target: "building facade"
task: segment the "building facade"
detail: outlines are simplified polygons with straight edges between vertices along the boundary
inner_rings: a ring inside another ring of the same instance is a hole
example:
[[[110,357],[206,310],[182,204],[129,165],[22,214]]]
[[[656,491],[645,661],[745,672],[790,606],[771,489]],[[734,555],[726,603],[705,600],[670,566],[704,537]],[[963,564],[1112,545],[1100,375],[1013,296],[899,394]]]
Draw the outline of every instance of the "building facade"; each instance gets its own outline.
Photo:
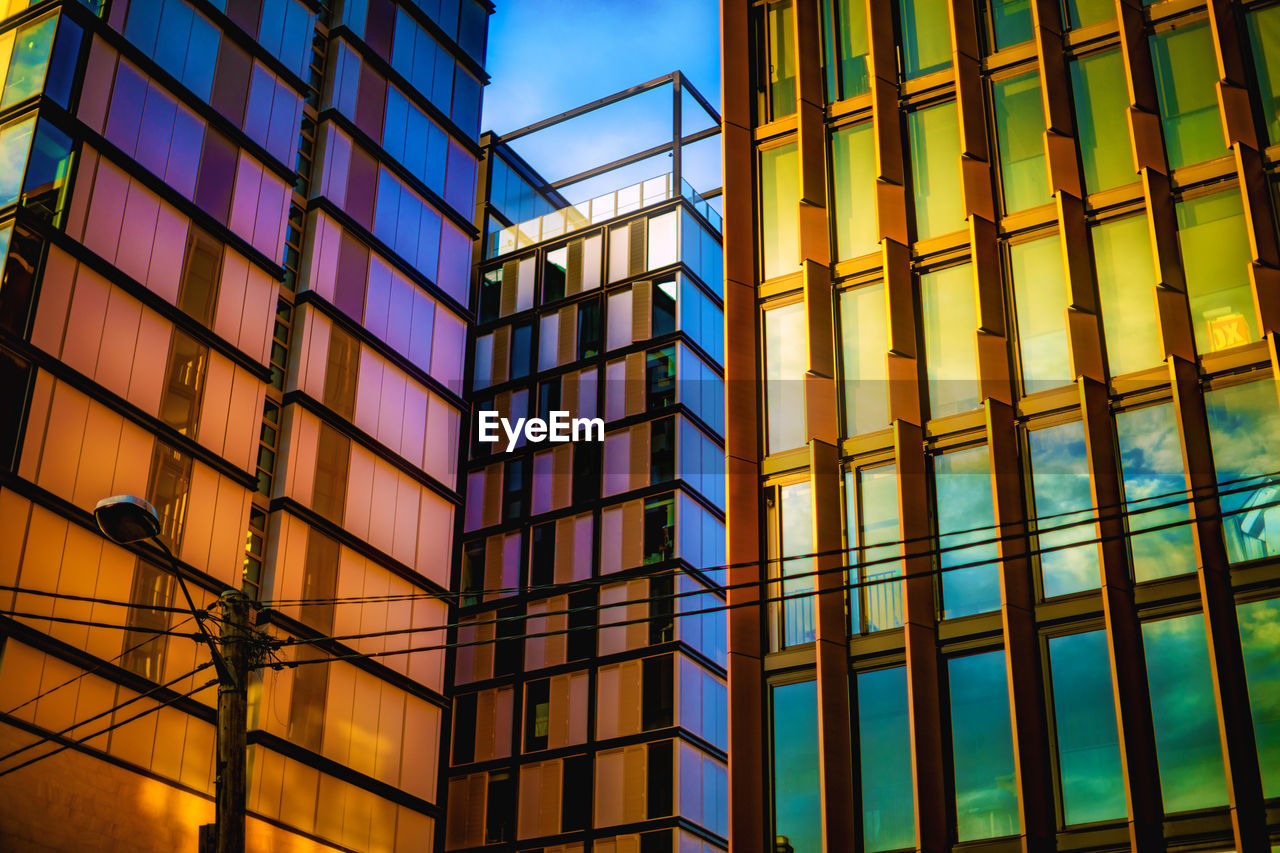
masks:
[[[454,690],[446,849],[655,852],[724,850],[727,836],[725,636],[719,568],[723,563],[723,333],[719,215],[686,181],[680,163],[687,146],[718,134],[719,116],[678,72],[501,137],[485,135],[477,224],[481,226],[468,378],[474,416],[465,475],[465,511],[459,525],[458,612],[451,672]],[[612,126],[612,112],[648,98],[665,117],[666,143],[603,163],[581,163],[576,173],[550,184],[516,153],[535,134],[578,134],[583,121]],[[506,419],[551,418],[556,411],[571,419],[599,419],[599,434],[564,443],[512,440],[495,426],[495,442],[482,441],[478,425],[488,412]],[[609,189],[580,204],[568,204],[558,190],[580,191],[588,178]],[[705,113],[695,128],[681,106]]]
[[[731,842],[734,851],[1151,850],[1269,850],[1280,838],[1280,614],[1278,453],[1276,156],[1280,153],[1280,6],[1268,2],[915,0],[722,1],[725,224],[726,405]]]
[[[197,826],[212,821],[215,688],[167,559],[152,545],[120,547],[99,536],[90,512],[100,498],[125,492],[149,499],[199,608],[215,605],[222,589],[241,588],[261,602],[260,625],[280,643],[251,687],[249,843],[254,850],[429,850],[443,841],[447,698],[445,628],[450,617],[451,543],[462,503],[457,470],[467,408],[463,401],[479,130],[488,5],[477,0],[309,2],[305,0],[122,0],[86,3],[0,4],[0,154],[1,362],[0,583],[0,846],[7,850],[195,850]],[[21,768],[57,744],[68,748]]]

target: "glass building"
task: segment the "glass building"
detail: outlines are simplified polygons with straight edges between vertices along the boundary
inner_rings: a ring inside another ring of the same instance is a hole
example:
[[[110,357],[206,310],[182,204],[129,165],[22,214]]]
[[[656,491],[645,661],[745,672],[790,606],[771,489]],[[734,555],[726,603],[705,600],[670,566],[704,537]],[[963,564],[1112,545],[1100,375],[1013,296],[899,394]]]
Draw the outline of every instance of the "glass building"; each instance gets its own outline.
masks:
[[[502,429],[490,444],[473,428],[465,470],[465,509],[460,523],[456,647],[452,660],[453,708],[445,850],[511,850],[553,853],[712,853],[727,845],[725,625],[719,567],[724,564],[724,357],[720,215],[690,184],[689,158],[718,142],[719,116],[679,71],[524,129],[483,138],[480,221],[484,231],[472,308],[477,318],[467,360],[475,425],[492,412],[506,419],[599,418],[596,440],[555,443],[521,439],[511,447]],[[561,146],[577,146],[598,160],[593,134],[624,127],[629,154],[604,164],[572,158]],[[517,152],[557,148],[577,173],[550,182]]]
[[[455,522],[460,522],[466,347],[470,325],[479,113],[489,4],[483,0],[101,0],[82,3],[0,1],[0,611],[0,848],[11,849],[194,851],[197,827],[213,817],[215,692],[184,601],[162,552],[148,544],[120,547],[100,536],[90,513],[98,499],[123,492],[147,497],[201,609],[234,587],[265,603],[258,625],[284,644],[250,687],[248,846],[255,850],[431,850],[443,845],[446,787],[439,782],[449,721],[446,641]],[[70,747],[24,769],[12,752],[39,738]]]
[[[726,407],[730,726],[730,844],[735,851],[1270,850],[1280,839],[1280,412],[1276,385],[1280,274],[1275,195],[1280,144],[1280,5],[1270,2],[944,0],[723,0]]]

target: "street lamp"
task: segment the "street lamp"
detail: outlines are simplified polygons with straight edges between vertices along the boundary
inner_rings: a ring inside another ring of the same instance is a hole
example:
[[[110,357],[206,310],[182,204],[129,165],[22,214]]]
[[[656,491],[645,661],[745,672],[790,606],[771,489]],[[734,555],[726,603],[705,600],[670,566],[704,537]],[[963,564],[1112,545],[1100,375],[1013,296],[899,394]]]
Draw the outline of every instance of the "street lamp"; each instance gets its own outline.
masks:
[[[245,840],[248,647],[250,639],[247,600],[240,591],[230,590],[221,595],[224,615],[221,637],[227,645],[230,660],[224,657],[205,625],[202,612],[196,608],[176,556],[160,537],[161,525],[155,508],[147,500],[131,495],[117,495],[100,500],[94,508],[95,519],[102,534],[121,545],[151,540],[168,556],[172,573],[176,576],[192,615],[209,650],[219,683],[217,710],[217,765],[215,800],[215,819],[213,844],[209,846],[202,832],[201,853],[243,853]]]

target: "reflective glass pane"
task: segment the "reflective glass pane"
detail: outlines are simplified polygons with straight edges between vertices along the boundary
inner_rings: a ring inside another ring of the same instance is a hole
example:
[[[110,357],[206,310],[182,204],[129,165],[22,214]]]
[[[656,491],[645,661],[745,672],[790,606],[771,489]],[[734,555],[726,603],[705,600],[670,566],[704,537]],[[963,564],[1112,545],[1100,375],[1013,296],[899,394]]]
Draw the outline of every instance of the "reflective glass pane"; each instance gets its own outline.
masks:
[[[839,98],[848,98],[867,93],[869,88],[867,13],[865,6],[866,0],[835,0],[835,31],[837,35],[833,45],[838,55],[834,57],[828,56],[826,63],[828,76],[829,98],[833,101],[836,97],[835,76],[839,75]],[[825,5],[829,6],[831,0],[825,0]]]
[[[761,152],[760,204],[761,208],[761,250],[763,274],[766,279],[793,272],[800,268],[798,240],[799,192],[799,162],[796,144],[792,143]]]
[[[1233,347],[1258,339],[1257,319],[1248,272],[1251,259],[1240,192],[1234,187],[1221,193],[1184,200],[1177,205],[1178,235],[1197,348],[1202,353]]]
[[[1211,32],[1207,20],[1150,36],[1150,45],[1169,165],[1176,168],[1227,155],[1227,150],[1217,104],[1217,86],[1218,76]]]
[[[991,0],[990,4],[992,35],[995,49],[1001,49],[1028,41],[1033,37],[1033,20],[1030,0]]]
[[[790,0],[783,0],[769,5],[766,9],[767,70],[765,68],[767,83],[767,101],[760,113],[769,120],[796,112],[796,106],[794,13]]]
[[[1273,144],[1280,142],[1280,6],[1273,5],[1250,13],[1246,18],[1257,76],[1264,120],[1269,141]]]
[[[16,203],[18,199],[26,167],[35,121],[34,115],[29,118],[8,124],[0,127],[0,208]]]
[[[812,552],[812,490],[808,481],[783,486],[779,490],[780,496],[781,570],[784,580],[782,584],[782,595],[786,597],[782,603],[783,645],[788,646],[814,642],[815,630],[812,598],[801,594],[814,590],[813,565]]]
[[[930,416],[935,418],[975,408],[980,404],[976,360],[976,336],[977,324],[971,268],[968,263],[920,276],[920,281],[929,396]]]
[[[843,391],[846,434],[853,435],[882,429],[889,426],[887,388],[887,364],[888,342],[886,308],[883,284],[878,283],[842,292],[839,299]]]
[[[833,199],[836,239],[837,261],[860,256],[880,250],[876,214],[876,186],[874,133],[872,123],[866,122],[832,132]]]
[[[851,558],[860,566],[860,579],[867,584],[849,598],[853,633],[882,630],[902,626],[903,618],[901,584],[885,580],[902,576],[902,566],[898,559],[902,554],[898,501],[898,482],[896,464],[858,469],[856,473],[857,516],[851,499],[854,494],[854,472],[846,472],[846,485],[848,490],[850,543],[857,547]],[[865,613],[865,626],[860,616]]]
[[[950,17],[946,0],[899,0],[902,65],[904,79],[909,79],[949,67],[951,62]]]
[[[1277,386],[1273,381],[1265,380],[1206,392],[1205,397],[1215,468],[1224,520],[1223,527],[1228,557],[1232,563],[1256,559],[1280,553],[1280,478],[1270,475],[1259,477],[1280,467],[1280,412],[1277,407]]]
[[[764,312],[767,445],[767,451],[771,453],[803,446],[805,441],[803,378],[806,371],[804,342],[805,336],[803,303],[794,303]]]
[[[1116,413],[1116,424],[1125,499],[1134,579],[1140,582],[1196,571],[1196,562],[1192,528],[1189,523],[1190,514],[1179,438],[1174,410],[1169,403]]]
[[[1075,28],[1113,19],[1115,14],[1115,6],[1113,0],[1066,0],[1068,26]]]
[[[1019,833],[1019,826],[1004,652],[997,651],[950,659],[948,667],[958,841],[1008,836]]]
[[[1071,72],[1078,141],[1086,191],[1092,193],[1131,183],[1137,180],[1132,160],[1127,122],[1128,98],[1126,86],[1116,84],[1125,79],[1121,52],[1116,49],[1095,54],[1071,62]],[[1103,4],[1110,9],[1109,16],[1114,14],[1114,5],[1108,0]]]
[[[908,117],[916,239],[921,240],[963,229],[965,225],[965,213],[961,191],[959,158],[960,152],[957,108],[954,102],[948,102],[909,113]]]
[[[18,28],[0,101],[0,108],[4,108],[37,94],[42,90],[58,19],[55,14]]]
[[[1196,614],[1143,624],[1142,629],[1162,794],[1166,813],[1225,805],[1227,798],[1216,711],[1211,682],[1203,616]]]
[[[1237,609],[1248,690],[1265,798],[1280,797],[1280,597],[1267,600],[1242,604]]]
[[[1011,245],[1009,249],[1010,273],[1014,291],[1022,380],[1025,394],[1069,384],[1074,380],[1069,356],[1066,325],[1068,298],[1063,269],[1061,244],[1057,234],[1036,241]]]
[[[813,680],[799,683],[773,687],[772,694],[773,773],[772,777],[774,824],[776,835],[785,837],[795,852],[822,850],[819,762],[817,733],[816,684]]]
[[[910,847],[914,844],[914,820],[910,739],[905,666],[860,673],[856,675],[859,755],[861,774],[863,839],[867,853]]]
[[[1123,818],[1127,815],[1105,630],[1051,638],[1048,642],[1051,671],[1058,764],[1066,825]]]
[[[1146,216],[1137,216],[1100,223],[1090,229],[1110,375],[1119,375],[1156,366],[1162,362],[1162,351],[1155,307],[1155,275]]]
[[[1005,212],[1014,212],[1053,201],[1049,191],[1042,135],[1046,131],[1038,74],[1031,72],[1015,77],[992,82],[992,96],[997,138],[1002,192]]]
[[[999,579],[995,563],[998,553],[995,539],[991,477],[987,447],[980,446],[933,457],[940,556],[939,563],[942,570],[943,618],[954,618],[998,609],[1000,605]]]
[[[1097,530],[1089,521],[1093,516],[1090,482],[1082,422],[1076,421],[1049,428],[1030,431],[1028,435],[1032,472],[1032,497],[1040,553],[1039,561],[1045,598],[1098,588],[1100,582],[1096,542]]]

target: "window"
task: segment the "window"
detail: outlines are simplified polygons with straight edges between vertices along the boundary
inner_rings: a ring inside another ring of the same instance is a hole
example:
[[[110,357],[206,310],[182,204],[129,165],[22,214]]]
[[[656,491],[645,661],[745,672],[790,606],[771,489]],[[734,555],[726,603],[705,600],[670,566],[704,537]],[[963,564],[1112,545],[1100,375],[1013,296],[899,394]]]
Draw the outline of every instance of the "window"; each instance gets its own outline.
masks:
[[[798,234],[799,196],[799,162],[796,143],[790,143],[761,151],[760,160],[761,260],[763,279],[769,279],[800,270]]]
[[[1065,0],[1068,26],[1073,29],[1113,19],[1115,15],[1115,6],[1113,0]]]
[[[596,648],[595,623],[596,593],[591,588],[570,593],[568,599],[569,604],[567,649],[566,656],[567,661],[585,660],[593,656]]]
[[[1271,144],[1280,143],[1280,6],[1273,5],[1252,11],[1246,18],[1255,67],[1258,74],[1258,84],[1267,134]]]
[[[831,136],[833,181],[833,216],[836,233],[836,260],[842,260],[857,257],[880,250],[876,214],[875,138],[872,123],[866,122],[834,131]]]
[[[648,481],[650,485],[672,481],[675,476],[675,418],[667,417],[650,422],[650,462]]]
[[[1023,392],[1028,394],[1072,383],[1074,378],[1069,355],[1066,325],[1067,319],[1068,297],[1062,262],[1062,248],[1057,234],[1037,240],[1011,245],[1009,249],[1010,276],[1013,286]]]
[[[674,277],[664,280],[660,280],[653,283],[650,296],[652,302],[651,317],[651,336],[656,338],[674,332],[676,328],[677,294],[677,281]]]
[[[1038,73],[1032,72],[1014,77],[992,81],[992,95],[1000,170],[1000,180],[1005,213],[1011,213],[1051,202],[1046,169],[1043,139],[1045,124]]]
[[[528,376],[532,369],[534,356],[533,347],[533,321],[525,321],[511,326],[510,379],[519,379]],[[598,308],[593,302],[592,306],[598,313]],[[580,341],[582,331],[580,328]]]
[[[1098,588],[1100,583],[1096,540],[1098,530],[1090,521],[1094,516],[1092,496],[1082,421],[1074,421],[1063,425],[1028,431],[1028,438],[1032,476],[1032,507],[1037,535],[1043,595],[1047,598]]]
[[[764,34],[764,54],[767,67],[759,70],[758,110],[761,120],[768,121],[794,113],[796,109],[796,73],[794,15],[791,0],[781,0],[765,6]]]
[[[340,555],[340,547],[338,542],[314,528],[308,528],[306,552],[303,569],[301,598],[305,600],[331,600],[336,594]],[[317,631],[326,634],[332,633],[335,610],[334,604],[330,602],[304,605],[299,607],[300,620]]]
[[[159,417],[161,421],[184,435],[194,437],[199,417],[208,358],[208,348],[176,328],[172,335],[168,362],[159,405]]]
[[[786,840],[794,851],[817,851],[822,850],[819,760],[816,704],[817,700],[816,681],[806,681],[772,687],[772,758],[773,830],[779,841]]]
[[[478,310],[478,322],[485,323],[496,319],[500,316],[502,291],[503,269],[499,267],[482,273],[479,287]],[[550,280],[550,275],[544,281]],[[544,300],[549,298],[544,295]]]
[[[883,283],[877,283],[841,292],[839,297],[842,380],[846,435],[855,435],[885,428],[889,425],[887,360],[888,354],[888,321]]]
[[[360,352],[359,342],[351,335],[335,324],[330,326],[323,394],[324,404],[347,420],[353,419],[359,370]]]
[[[460,606],[466,607],[478,604],[483,601],[485,558],[485,542],[482,538],[464,544],[461,572]]]
[[[990,32],[989,39],[992,49],[997,50],[1023,43],[1033,38],[1033,20],[1030,0],[988,0],[990,19]]]
[[[861,768],[862,822],[865,852],[870,853],[913,847],[915,837],[909,716],[905,666],[857,673],[856,678],[859,763]]]
[[[868,60],[869,48],[865,0],[823,0],[825,64],[827,83],[827,100],[832,101],[849,98],[868,93],[870,89]]]
[[[529,681],[526,685],[524,735],[524,752],[531,752],[547,748],[550,728],[550,679]]]
[[[782,598],[774,608],[774,643],[777,649],[812,642],[816,639],[812,597],[804,594],[814,590],[813,566],[812,509],[812,490],[808,480],[776,487],[776,508],[771,529],[773,541],[770,555],[777,559],[775,576],[781,577],[780,591],[776,586],[774,594],[781,593]]]
[[[1223,515],[1223,530],[1228,558],[1233,563],[1262,558],[1280,553],[1280,480],[1266,473],[1276,468],[1275,460],[1280,459],[1280,414],[1277,410],[1276,385],[1269,378],[1262,381],[1209,391],[1205,398],[1214,463]]]
[[[61,224],[61,217],[66,207],[67,196],[70,188],[69,178],[75,145],[69,136],[44,119],[38,121],[36,133],[30,149],[29,159],[23,185],[22,202],[24,207],[57,224]]]
[[[1226,155],[1227,151],[1217,103],[1218,74],[1212,36],[1207,21],[1200,22],[1150,35],[1150,46],[1169,166],[1174,169]]]
[[[806,440],[803,406],[804,398],[804,376],[806,371],[804,309],[804,303],[793,303],[764,311],[766,417],[767,433],[767,453],[774,453],[803,446]]]
[[[168,572],[141,558],[136,564],[130,601],[133,606],[126,613],[127,629],[123,644],[125,652],[121,660],[122,667],[151,681],[159,682],[162,676],[167,637],[160,633],[169,629],[168,611],[173,599],[173,576]]]
[[[896,559],[902,555],[898,502],[898,482],[896,465],[891,464],[845,472],[849,545],[855,549],[850,561],[858,565],[849,581],[863,581],[869,585],[854,588],[850,596],[851,632],[875,631],[898,627],[904,624],[901,583],[884,581],[889,578],[900,577],[902,573],[901,563]]]
[[[1004,651],[995,651],[950,659],[947,666],[950,700],[952,747],[958,841],[1017,835],[1019,827]]]
[[[641,729],[645,731],[674,726],[674,702],[675,698],[674,659],[671,654],[647,658],[642,661]]]
[[[965,212],[960,181],[960,146],[957,108],[953,101],[908,113],[914,218],[917,241],[961,230],[965,227]]]
[[[980,404],[976,354],[977,319],[971,267],[968,263],[921,275],[920,281],[930,417],[936,418],[976,408]]]
[[[188,233],[186,253],[176,306],[186,314],[206,326],[212,325],[213,313],[217,295],[223,247],[220,243],[193,226]]]
[[[486,802],[495,806],[483,810],[485,815],[485,844],[499,843],[515,839],[515,810],[504,806],[516,802],[516,785],[510,771],[489,772],[487,777]]]
[[[601,349],[601,331],[600,302],[599,298],[594,298],[578,304],[578,326],[577,331],[578,359],[593,358],[599,354]]]
[[[4,83],[0,95],[0,109],[7,108],[39,93],[43,88],[58,19],[57,14],[52,14],[0,35],[0,83]]]
[[[160,535],[173,553],[180,553],[187,504],[191,479],[192,461],[190,457],[157,440],[153,453],[147,498],[157,511],[161,526]]]
[[[1280,796],[1280,630],[1280,597],[1238,605],[1237,609],[1246,677],[1265,798]]]
[[[313,488],[312,509],[322,516],[337,524],[341,524],[344,514],[350,447],[350,440],[326,423],[320,423],[316,456],[316,468]]]
[[[36,120],[33,116],[0,126],[0,209],[18,202],[25,172],[28,156]]]
[[[951,50],[950,17],[946,0],[899,0],[902,69],[904,79],[910,79],[947,68],[951,65]]]
[[[644,503],[644,556],[643,563],[646,565],[672,559],[675,555],[674,549],[675,543],[674,534],[675,518],[673,496],[667,495],[659,497],[646,499]]]
[[[1162,361],[1162,350],[1155,306],[1155,275],[1146,215],[1142,215],[1099,223],[1090,230],[1110,375],[1120,375],[1159,365]]]
[[[1190,615],[1143,624],[1142,629],[1162,797],[1166,813],[1226,805],[1227,794],[1207,649],[1204,618],[1199,612]]]
[[[553,583],[555,562],[555,522],[548,522],[532,527],[532,534],[530,560],[529,585],[535,588],[548,586]]]
[[[675,346],[668,346],[646,352],[646,407],[650,410],[668,407],[676,403],[676,367]]]
[[[1094,193],[1134,182],[1136,178],[1131,153],[1127,121],[1128,97],[1126,87],[1116,85],[1125,75],[1121,52],[1117,49],[1094,54],[1072,61],[1070,65],[1078,142],[1086,192]],[[1108,17],[1114,16],[1114,6],[1110,1],[1095,0],[1108,8]]]
[[[1173,406],[1164,404],[1116,413],[1116,425],[1134,580],[1142,582],[1196,571],[1196,560],[1180,443]]]
[[[1059,778],[1065,821],[1069,825],[1124,818],[1127,814],[1112,690],[1111,672],[1105,631],[1094,631],[1048,639]]]
[[[995,563],[999,552],[993,540],[996,536],[988,449],[984,445],[934,456],[933,460],[944,618],[954,618],[998,609],[1000,605],[999,580]]]
[[[1178,235],[1197,348],[1202,353],[1235,347],[1258,339],[1258,325],[1248,273],[1251,258],[1240,191],[1234,188],[1219,193],[1183,200],[1177,204]]]
[[[502,521],[510,521],[519,519],[524,513],[524,495],[526,459],[516,459],[510,461],[506,464],[503,478],[502,507]]]
[[[456,765],[470,763],[475,760],[475,745],[477,721],[477,693],[469,693],[455,697],[454,703],[454,729],[452,747],[452,763]]]

